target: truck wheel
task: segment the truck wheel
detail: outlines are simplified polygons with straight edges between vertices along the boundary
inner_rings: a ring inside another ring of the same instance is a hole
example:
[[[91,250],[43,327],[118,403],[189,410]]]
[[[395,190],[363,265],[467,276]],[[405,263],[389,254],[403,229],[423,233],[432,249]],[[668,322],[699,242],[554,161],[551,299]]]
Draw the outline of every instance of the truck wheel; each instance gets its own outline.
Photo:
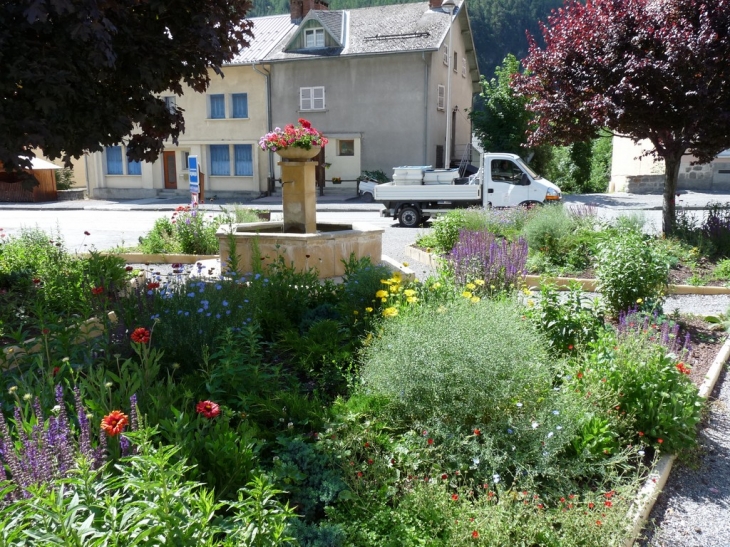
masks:
[[[418,226],[421,222],[421,215],[417,208],[410,206],[408,206],[401,209],[398,216],[399,222],[402,227],[414,227]]]
[[[368,192],[363,192],[362,197],[363,202],[370,203],[374,202],[374,197],[372,193]]]
[[[538,206],[542,206],[543,204],[542,202],[534,201],[525,201],[521,203],[518,206],[527,209],[532,209]]]

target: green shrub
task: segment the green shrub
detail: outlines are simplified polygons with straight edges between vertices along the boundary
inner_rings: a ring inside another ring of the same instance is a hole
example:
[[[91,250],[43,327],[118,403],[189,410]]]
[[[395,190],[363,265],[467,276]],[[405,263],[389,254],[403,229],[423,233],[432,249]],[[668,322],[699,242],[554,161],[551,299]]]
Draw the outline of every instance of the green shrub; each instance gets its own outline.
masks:
[[[663,253],[640,233],[634,230],[617,231],[610,233],[598,244],[598,253],[596,259],[596,276],[602,296],[610,310],[616,313],[637,306],[637,302],[646,305],[659,305],[665,295],[669,273],[669,262],[665,254]]]
[[[567,298],[563,299],[558,295],[557,287],[545,281],[541,286],[540,297],[536,302],[528,298],[528,315],[548,337],[550,346],[556,353],[569,355],[577,353],[577,348],[595,340],[603,328],[603,313],[598,301],[587,302],[578,283],[571,285]]]
[[[514,302],[485,300],[475,304],[463,299],[448,306],[411,313],[407,321],[395,319],[384,322],[381,336],[374,338],[364,352],[362,370],[362,387],[366,394],[389,401],[384,414],[391,426],[405,431],[392,447],[382,449],[385,453],[408,454],[411,467],[424,465],[426,473],[441,473],[440,469],[467,469],[475,481],[485,481],[497,472],[506,480],[532,485],[536,481],[563,481],[582,470],[575,464],[571,471],[556,473],[557,460],[569,444],[583,409],[569,400],[562,391],[553,389],[553,371],[561,366],[547,354],[548,344],[530,322],[523,319],[523,308]],[[410,469],[404,461],[402,473]]]
[[[730,280],[730,259],[724,259],[717,263],[713,272],[713,278],[726,281]]]
[[[551,261],[558,263],[563,260],[561,256],[566,251],[566,244],[576,227],[575,223],[572,218],[561,205],[548,205],[536,209],[524,226],[522,232],[530,249],[537,249],[551,257]]]
[[[93,471],[87,467],[77,475],[58,482],[51,489],[40,487],[29,497],[0,509],[0,539],[1,543],[10,547],[37,545],[104,545],[115,547],[135,545],[149,547],[164,544],[183,547],[244,545],[249,546],[276,546],[291,543],[291,539],[285,533],[287,522],[295,516],[293,510],[276,499],[283,492],[276,490],[264,477],[258,477],[239,493],[237,501],[215,502],[211,491],[184,478],[189,468],[177,455],[179,448],[146,446],[142,453],[124,459],[116,468],[114,473]]]
[[[590,392],[599,398],[602,391],[610,390],[618,404],[612,409],[624,415],[631,421],[632,429],[628,432],[617,431],[629,437],[624,441],[635,444],[648,444],[663,451],[675,452],[694,447],[696,443],[696,427],[700,420],[703,406],[696,387],[688,376],[689,369],[673,354],[651,337],[658,337],[656,329],[650,328],[645,332],[637,327],[617,337],[609,333],[601,337],[592,347],[593,351],[587,354],[584,368],[578,381],[582,391]]]

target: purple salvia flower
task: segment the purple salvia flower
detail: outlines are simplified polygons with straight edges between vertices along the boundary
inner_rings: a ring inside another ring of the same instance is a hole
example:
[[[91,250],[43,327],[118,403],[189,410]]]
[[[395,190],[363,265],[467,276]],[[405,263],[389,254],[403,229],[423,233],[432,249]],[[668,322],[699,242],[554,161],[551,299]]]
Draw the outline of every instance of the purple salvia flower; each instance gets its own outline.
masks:
[[[79,450],[82,455],[91,461],[95,460],[91,445],[91,437],[90,424],[83,406],[79,389],[76,385],[74,389],[74,397],[79,425]]]
[[[120,448],[122,456],[128,456],[130,453],[131,443],[128,438],[121,434],[120,439]]]
[[[130,427],[131,431],[137,431],[139,428],[138,418],[137,399],[136,393],[130,397]]]

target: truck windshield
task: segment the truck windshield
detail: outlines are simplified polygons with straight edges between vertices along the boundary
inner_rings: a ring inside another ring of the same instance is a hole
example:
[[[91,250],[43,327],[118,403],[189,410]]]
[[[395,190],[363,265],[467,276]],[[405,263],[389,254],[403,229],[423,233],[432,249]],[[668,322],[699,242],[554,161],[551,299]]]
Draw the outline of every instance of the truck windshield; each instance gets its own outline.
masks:
[[[525,163],[520,159],[518,159],[517,162],[519,166],[531,176],[534,180],[541,179],[542,177],[533,170]]]

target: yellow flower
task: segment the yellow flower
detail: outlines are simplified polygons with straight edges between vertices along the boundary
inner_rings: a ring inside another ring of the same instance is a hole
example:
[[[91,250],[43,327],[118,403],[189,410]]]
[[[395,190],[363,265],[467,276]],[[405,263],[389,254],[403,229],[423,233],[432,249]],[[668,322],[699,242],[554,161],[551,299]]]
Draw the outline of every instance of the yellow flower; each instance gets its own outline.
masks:
[[[474,291],[472,290],[476,289],[476,285],[472,283],[468,283],[466,286],[467,289],[471,291]]]
[[[432,290],[438,290],[441,286],[440,282],[435,282],[431,287]]]
[[[395,282],[399,283],[401,280],[401,276],[400,272],[396,272],[392,275],[391,279]]]
[[[372,307],[366,307],[365,310],[368,313],[372,313],[373,309]]]
[[[393,282],[389,279],[382,279],[380,280],[381,284],[389,285]]]
[[[383,310],[383,316],[388,317],[394,317],[398,315],[398,310],[394,307],[389,307]]]
[[[399,286],[397,285],[392,285],[389,287],[389,291],[392,293],[395,293],[399,291]]]
[[[404,295],[407,297],[411,297],[416,295],[416,291],[412,289],[407,289],[404,291]]]
[[[478,286],[483,286],[485,283],[485,281],[480,279],[478,279],[473,282]]]
[[[358,310],[354,310],[353,313],[355,315],[359,315],[359,311]]]
[[[387,298],[382,298],[381,301],[383,303],[385,303],[387,300]]]
[[[532,294],[529,288],[525,287],[522,291],[526,296],[530,296]]]
[[[476,303],[480,301],[480,297],[474,296],[469,300],[473,303]]]
[[[494,290],[496,287],[494,285],[490,285],[491,290]]]
[[[470,298],[474,295],[471,292],[467,291],[463,291],[461,295],[466,298]]]
[[[418,301],[418,298],[414,296],[409,296],[411,297],[407,297],[407,302],[410,303],[414,303]]]
[[[638,298],[636,301],[637,304],[641,304],[643,303],[643,299],[642,298]]]
[[[404,262],[401,264],[405,267],[407,267],[410,265],[406,262]]]
[[[375,296],[378,298],[384,298],[388,296],[388,292],[384,290],[378,290]]]
[[[527,301],[528,307],[533,307],[535,304],[534,300],[530,299]]]

